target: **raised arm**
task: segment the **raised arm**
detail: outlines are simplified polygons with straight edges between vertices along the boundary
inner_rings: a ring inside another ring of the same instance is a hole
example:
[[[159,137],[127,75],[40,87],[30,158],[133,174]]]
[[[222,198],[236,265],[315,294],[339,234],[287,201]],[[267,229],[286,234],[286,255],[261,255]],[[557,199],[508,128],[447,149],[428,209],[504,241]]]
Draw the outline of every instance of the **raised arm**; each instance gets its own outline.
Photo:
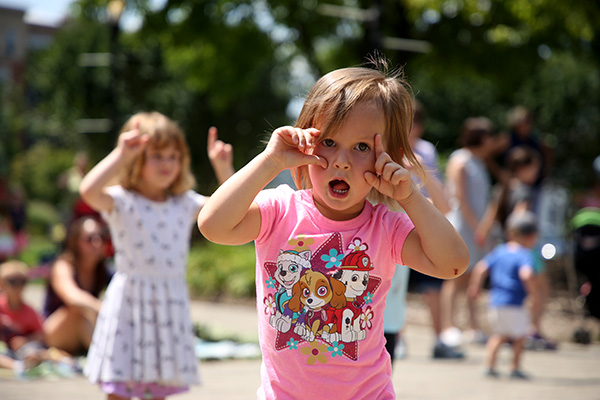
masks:
[[[454,278],[462,274],[468,268],[469,254],[463,240],[443,214],[415,188],[409,172],[401,166],[393,161],[389,155],[384,151],[380,135],[376,135],[375,142],[375,149],[376,153],[375,174],[368,172],[364,175],[369,183],[383,194],[396,200],[404,209],[414,224],[416,229],[409,234],[405,242],[402,253],[402,257],[406,265],[425,274],[445,279]]]
[[[210,127],[208,132],[207,151],[209,159],[219,182],[221,184],[231,177],[235,171],[233,165],[233,148],[231,144],[222,141],[218,139],[218,132],[216,127]]]
[[[285,169],[307,164],[322,164],[326,163],[323,159],[310,154],[314,145],[315,138],[321,133],[315,129],[304,130],[291,127],[282,127],[274,131],[265,150],[244,167],[224,182],[210,198],[200,212],[198,219],[198,228],[207,239],[220,244],[236,245],[246,243],[256,239],[260,230],[260,212],[254,198],[278,173]]]
[[[123,168],[139,154],[144,148],[148,140],[148,135],[141,135],[135,124],[132,131],[125,132],[120,135],[117,147],[95,166],[83,179],[80,186],[80,193],[83,199],[93,208],[98,211],[108,211],[112,210],[113,204],[113,198],[105,192],[105,187],[118,173]]]

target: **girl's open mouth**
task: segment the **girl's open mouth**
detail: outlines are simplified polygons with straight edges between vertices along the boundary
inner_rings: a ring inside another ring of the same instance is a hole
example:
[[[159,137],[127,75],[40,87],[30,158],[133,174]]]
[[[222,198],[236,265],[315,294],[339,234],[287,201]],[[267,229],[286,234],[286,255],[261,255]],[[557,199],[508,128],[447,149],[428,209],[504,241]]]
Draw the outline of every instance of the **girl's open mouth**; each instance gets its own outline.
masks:
[[[336,179],[331,181],[330,180],[329,184],[331,191],[334,195],[343,196],[347,194],[349,190],[350,186],[344,181],[342,180]]]

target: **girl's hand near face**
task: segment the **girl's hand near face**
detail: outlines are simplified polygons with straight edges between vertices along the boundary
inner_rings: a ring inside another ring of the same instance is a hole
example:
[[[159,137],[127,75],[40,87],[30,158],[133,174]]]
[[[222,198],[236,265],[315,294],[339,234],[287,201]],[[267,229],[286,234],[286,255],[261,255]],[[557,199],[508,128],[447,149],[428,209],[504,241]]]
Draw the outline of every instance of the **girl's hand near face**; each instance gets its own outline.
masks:
[[[365,172],[365,178],[367,182],[384,195],[394,199],[400,203],[406,199],[416,190],[412,181],[410,172],[405,168],[394,161],[384,150],[382,142],[381,135],[377,134],[374,141],[375,145],[375,173],[369,172]]]
[[[122,157],[127,161],[131,161],[143,151],[149,139],[149,135],[142,135],[139,129],[139,122],[134,122],[132,130],[121,133],[118,140],[117,149],[119,149]]]
[[[315,145],[321,132],[315,128],[303,129],[288,126],[278,128],[274,131],[264,152],[265,157],[280,168],[282,170],[310,164],[315,164],[327,168],[327,161],[323,158],[312,154]]]

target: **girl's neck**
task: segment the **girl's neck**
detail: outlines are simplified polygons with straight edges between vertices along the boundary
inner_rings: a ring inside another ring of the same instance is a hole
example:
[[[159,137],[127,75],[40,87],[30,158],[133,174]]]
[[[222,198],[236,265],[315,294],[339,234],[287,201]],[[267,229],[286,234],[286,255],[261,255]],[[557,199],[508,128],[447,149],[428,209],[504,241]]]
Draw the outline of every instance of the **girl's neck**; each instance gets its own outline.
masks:
[[[152,201],[158,202],[162,202],[166,201],[167,197],[166,191],[162,189],[158,189],[150,188],[147,186],[141,186],[136,188],[136,191],[141,195]]]

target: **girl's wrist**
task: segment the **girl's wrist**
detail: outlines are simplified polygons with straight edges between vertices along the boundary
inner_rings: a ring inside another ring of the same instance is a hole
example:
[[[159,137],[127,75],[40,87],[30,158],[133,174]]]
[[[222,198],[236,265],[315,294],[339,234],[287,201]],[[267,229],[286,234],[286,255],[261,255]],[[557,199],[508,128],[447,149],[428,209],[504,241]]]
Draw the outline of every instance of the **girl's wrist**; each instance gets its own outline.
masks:
[[[264,169],[265,172],[273,173],[275,177],[278,174],[285,169],[283,165],[275,159],[274,155],[270,154],[267,150],[265,150],[257,156],[257,160],[259,164],[261,169],[265,168]]]
[[[395,198],[393,199],[397,202],[404,208],[405,208],[416,201],[417,193],[417,192],[421,193],[412,185],[411,186],[412,190],[409,194],[401,199]]]

